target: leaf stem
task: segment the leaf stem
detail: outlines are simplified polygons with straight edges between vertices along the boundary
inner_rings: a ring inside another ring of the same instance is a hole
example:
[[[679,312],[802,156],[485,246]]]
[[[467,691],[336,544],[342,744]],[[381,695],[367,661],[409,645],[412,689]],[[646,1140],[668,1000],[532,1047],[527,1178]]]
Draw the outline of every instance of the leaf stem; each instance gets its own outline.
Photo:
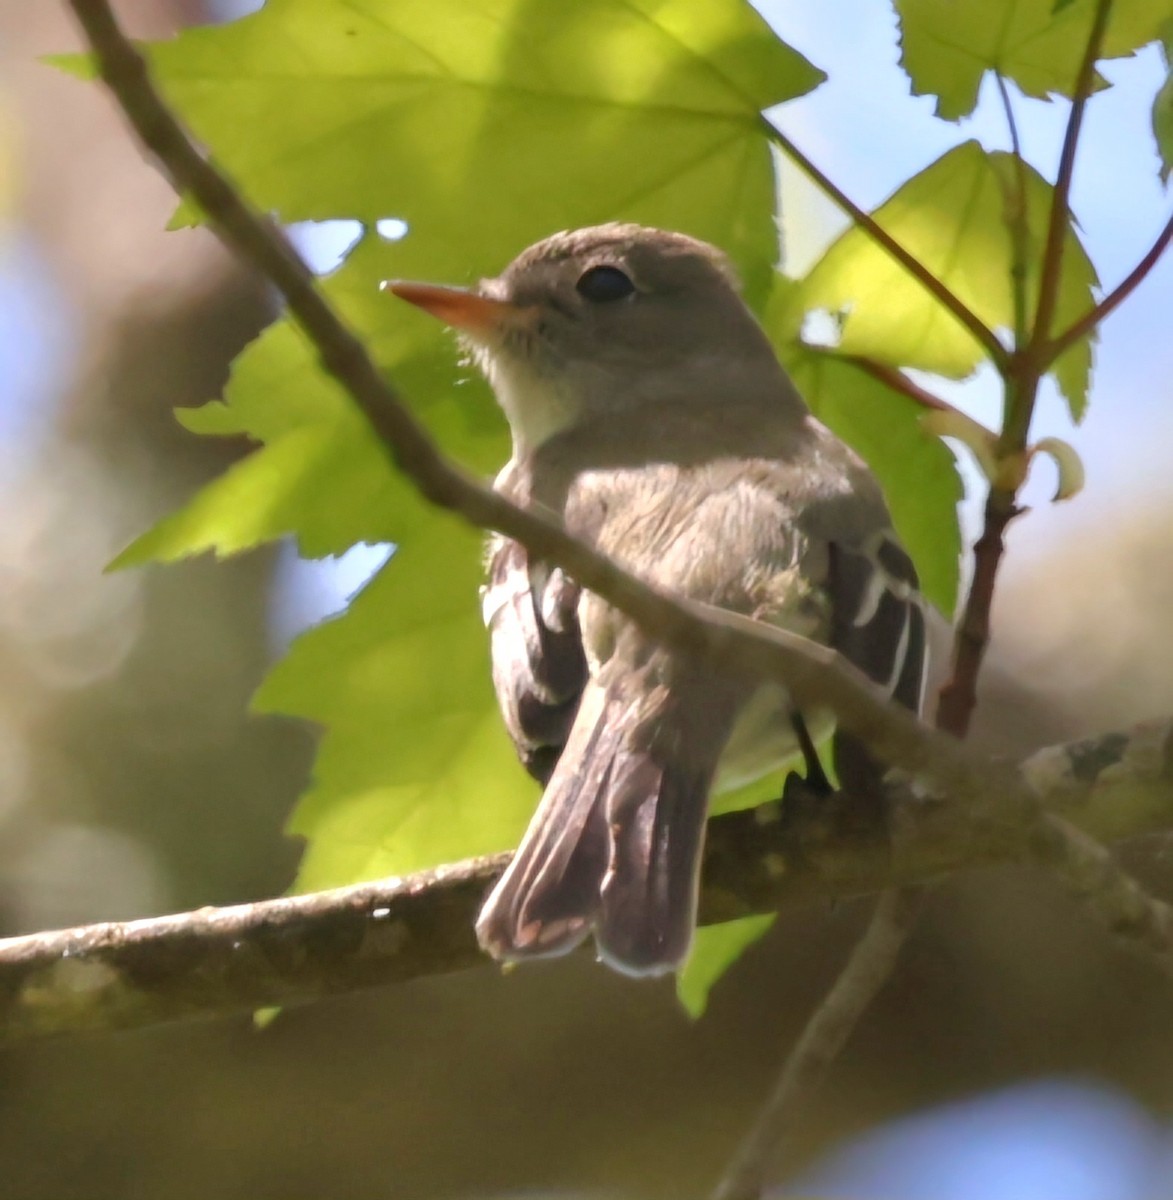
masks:
[[[1173,239],[1173,216],[1171,216],[1149,250],[1130,273],[1116,287],[1061,334],[1040,348],[1038,352],[1038,359],[1041,366],[1047,366],[1073,345],[1099,325],[1148,275]]]
[[[1009,354],[994,332],[953,292],[931,271],[885,230],[872,216],[857,205],[783,133],[763,115],[761,121],[767,136],[877,244],[899,263],[971,333],[1000,371],[1008,366]]]
[[[871,377],[895,391],[902,394],[927,410],[951,413],[958,411],[954,406],[915,382],[904,372],[895,367],[863,355],[841,353],[831,348],[813,345],[803,342],[802,346],[805,351],[852,365]]]
[[[1052,200],[1040,273],[1039,295],[1029,343],[1020,350],[1030,361],[1039,377],[1043,369],[1038,360],[1047,347],[1058,298],[1063,261],[1064,246],[1070,218],[1070,195],[1078,143],[1085,109],[1094,84],[1096,62],[1100,53],[1113,0],[1097,0],[1087,44],[1075,83]],[[1021,451],[1027,442],[1037,386],[1025,390],[1018,398],[1021,406],[1009,412],[999,444],[1003,452]]]

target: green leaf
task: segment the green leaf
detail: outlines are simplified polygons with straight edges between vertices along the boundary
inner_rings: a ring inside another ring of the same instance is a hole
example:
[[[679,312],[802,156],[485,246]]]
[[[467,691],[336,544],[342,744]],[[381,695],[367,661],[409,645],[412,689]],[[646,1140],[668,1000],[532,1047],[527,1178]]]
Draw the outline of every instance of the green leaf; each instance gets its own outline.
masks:
[[[63,73],[79,80],[90,81],[98,78],[97,64],[91,55],[78,53],[52,53],[41,56],[39,61],[48,66],[54,67]]]
[[[338,384],[321,369],[315,350],[297,327],[285,320],[271,327],[236,360],[224,400],[179,412],[184,426],[208,435],[247,435],[265,445],[212,483],[185,507],[138,540],[116,560],[116,567],[171,559],[210,550],[224,556],[293,533],[304,555],[339,554],[358,542],[401,541],[400,509],[416,503],[414,489],[392,468],[384,450]],[[489,472],[509,455],[505,424],[480,377],[458,367],[455,342],[437,322],[378,291],[378,280],[390,275],[415,273],[422,243],[390,243],[368,236],[357,246],[344,266],[324,284],[324,291],[409,399],[423,397],[412,409],[444,447],[476,472]]]
[[[401,217],[432,249],[431,276],[456,282],[497,270],[525,245],[557,229],[621,218],[678,228],[721,244],[740,266],[750,294],[765,287],[776,253],[771,156],[757,124],[761,110],[814,88],[824,76],[772,34],[763,19],[742,0],[600,0],[570,5],[561,0],[432,0],[424,5],[393,0],[271,0],[260,11],[230,24],[193,29],[149,52],[167,96],[256,204],[286,220]]]
[[[1070,97],[1084,56],[1097,0],[1071,0],[1067,3],[1042,0],[894,0],[901,24],[901,64],[909,75],[915,94],[937,96],[937,116],[954,121],[970,114],[976,107],[981,80],[986,70],[996,70],[1013,81],[1026,95],[1042,99],[1051,93]],[[1100,60],[1125,56],[1154,40],[1169,11],[1163,0],[1114,0]]]
[[[706,1010],[710,989],[748,947],[765,935],[775,920],[774,914],[766,914],[744,918],[717,925],[697,928],[689,957],[677,975],[677,997],[693,1019],[699,1018]]]
[[[307,427],[276,438],[264,449],[233,465],[181,510],[168,517],[122,552],[111,565],[112,569],[142,565],[150,561],[169,562],[206,550],[226,557],[298,529],[302,545],[321,555],[341,551],[350,546],[349,533],[332,537],[306,527],[304,510],[306,494],[341,497],[366,490],[354,483],[361,475],[380,491],[390,482],[380,451],[354,427],[331,428]],[[319,515],[331,525],[346,525],[332,504],[323,504]],[[364,540],[375,542],[389,540],[372,534]]]
[[[1154,100],[1152,116],[1153,131],[1161,161],[1160,176],[1163,183],[1168,183],[1170,174],[1173,170],[1173,20],[1169,20],[1162,29],[1162,46],[1166,67],[1167,77]]]
[[[873,214],[880,225],[941,280],[991,329],[1013,328],[1012,243],[1005,219],[1018,179],[1012,155],[987,151],[971,140],[951,150],[905,184]],[[834,244],[800,284],[795,302],[805,310],[822,309],[845,314],[838,349],[895,366],[920,368],[951,378],[965,378],[982,360],[984,352],[972,335],[900,265],[859,229],[851,229]],[[1073,227],[1068,228],[1053,333],[1064,328],[1090,308],[1097,275]],[[1037,302],[1039,271],[1053,189],[1037,172],[1024,164],[1028,257],[1026,290],[1029,313]],[[1059,359],[1052,371],[1076,421],[1084,413],[1091,362],[1091,341],[1084,338]]]
[[[792,758],[788,759],[775,770],[754,780],[728,790],[711,794],[708,812],[710,818],[722,814],[757,807],[777,800],[781,796],[786,777],[791,768],[802,770],[802,755],[796,751]],[[826,757],[829,765],[829,756],[823,755],[821,745],[818,749],[822,757]]]
[[[515,845],[536,803],[536,789],[520,767],[496,709],[491,688],[487,641],[479,615],[480,535],[460,522],[419,502],[399,510],[404,545],[342,615],[300,636],[256,696],[257,709],[300,716],[325,726],[311,786],[291,820],[290,830],[308,840],[296,887],[307,890],[399,873]]]

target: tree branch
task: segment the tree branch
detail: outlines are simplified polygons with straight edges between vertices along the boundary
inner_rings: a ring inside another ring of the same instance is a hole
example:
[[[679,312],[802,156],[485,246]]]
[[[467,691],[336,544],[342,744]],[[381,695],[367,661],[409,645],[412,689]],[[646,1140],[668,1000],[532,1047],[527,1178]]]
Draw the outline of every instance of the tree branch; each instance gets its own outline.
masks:
[[[306,895],[122,923],[104,924],[0,940],[0,1045],[79,1031],[133,1028],[184,1018],[218,1017],[486,964],[474,941],[473,921],[484,894],[508,861],[504,853],[399,878]],[[876,841],[834,808],[787,823],[776,806],[722,816],[709,823],[699,918],[709,924],[818,899],[855,896],[931,882],[951,873],[1037,853],[1050,857],[1051,846],[1028,843],[1024,825],[998,819],[1000,777],[988,779],[976,811],[992,815],[975,823],[963,805],[904,794],[893,803],[894,842]],[[1058,817],[1078,825],[1081,847],[1093,837],[1107,842],[1173,828],[1173,725],[1172,719],[1041,751],[1010,773],[1016,785]],[[1114,865],[1106,881],[1097,874],[1103,866],[1093,854],[1085,859],[1079,887],[1097,897],[1104,891],[1113,898],[1112,924],[1128,923],[1131,940],[1173,972],[1169,942],[1152,940],[1151,901],[1117,893]]]

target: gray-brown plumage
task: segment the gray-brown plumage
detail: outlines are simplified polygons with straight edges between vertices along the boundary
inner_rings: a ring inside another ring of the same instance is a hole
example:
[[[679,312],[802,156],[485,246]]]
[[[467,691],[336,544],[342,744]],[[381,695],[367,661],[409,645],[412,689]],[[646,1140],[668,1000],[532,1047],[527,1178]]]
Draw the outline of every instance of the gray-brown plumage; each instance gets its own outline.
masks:
[[[926,643],[914,569],[895,538],[879,487],[862,461],[811,416],[738,293],[720,252],[683,235],[629,225],[611,225],[556,235],[527,250],[500,276],[471,293],[398,283],[393,290],[462,329],[511,424],[515,452],[495,484],[505,495],[559,514],[571,531],[659,587],[829,642],[909,708],[919,708]],[[792,714],[782,687],[755,687],[660,646],[617,611],[506,539],[493,540],[483,607],[492,642],[493,678],[505,722],[527,769],[545,784],[545,793],[512,864],[485,903],[477,927],[482,946],[503,960],[564,953],[593,932],[602,958],[621,970],[639,975],[673,969],[687,954],[695,917],[697,878],[709,793],[760,776],[796,751]],[[874,787],[878,771],[860,746],[837,735],[834,760],[843,785],[857,790]],[[826,713],[798,714],[816,737],[830,726]]]

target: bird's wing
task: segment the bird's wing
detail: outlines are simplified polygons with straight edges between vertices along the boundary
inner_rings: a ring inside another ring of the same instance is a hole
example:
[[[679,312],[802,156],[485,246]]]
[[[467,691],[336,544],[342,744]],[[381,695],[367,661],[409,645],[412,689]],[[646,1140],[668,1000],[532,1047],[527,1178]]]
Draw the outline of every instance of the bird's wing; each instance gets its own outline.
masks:
[[[525,769],[542,782],[546,783],[564,746],[586,682],[587,671],[577,613],[580,589],[559,570],[531,564],[524,548],[510,539],[495,538],[490,546],[488,581],[483,592],[483,615],[490,632],[493,682],[505,723]]]
[[[926,620],[915,567],[890,528],[878,530],[862,542],[834,541],[829,544],[825,588],[830,601],[829,643],[901,705],[918,714],[922,703],[926,663]],[[841,785],[849,791],[866,793],[874,790],[882,774],[860,743],[844,732],[835,733],[834,760]]]
[[[917,713],[921,706],[925,664],[926,625],[918,577],[911,560],[890,529],[879,530],[862,544],[830,543],[826,589],[831,601],[830,643],[901,705]]]

